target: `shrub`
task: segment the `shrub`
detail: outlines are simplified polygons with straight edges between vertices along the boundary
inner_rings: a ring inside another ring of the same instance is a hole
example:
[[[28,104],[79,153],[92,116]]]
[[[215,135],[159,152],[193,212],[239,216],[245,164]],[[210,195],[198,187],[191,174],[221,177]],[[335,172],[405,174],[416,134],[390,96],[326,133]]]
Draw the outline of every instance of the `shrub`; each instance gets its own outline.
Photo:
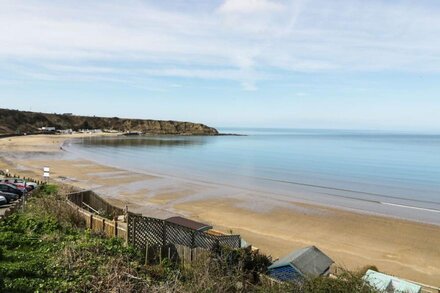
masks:
[[[361,269],[359,270],[359,274],[363,276],[368,270],[372,270],[378,272],[379,272],[379,269],[374,265],[369,265],[365,266]]]
[[[49,184],[45,183],[40,186],[39,193],[42,194],[40,193],[47,195],[56,195],[58,192],[58,186],[53,184]]]
[[[0,292],[178,292],[342,292],[354,292],[369,293],[374,291],[363,282],[360,273],[344,272],[338,279],[320,278],[305,280],[301,283],[272,285],[260,282],[259,275],[265,273],[271,257],[254,253],[249,249],[241,249],[233,250],[217,246],[214,250],[201,255],[190,266],[180,267],[166,259],[156,266],[142,266],[143,260],[139,252],[130,247],[126,247],[121,239],[108,239],[84,229],[84,220],[63,199],[62,192],[55,186],[45,185],[29,199],[25,210],[10,216],[0,223]]]

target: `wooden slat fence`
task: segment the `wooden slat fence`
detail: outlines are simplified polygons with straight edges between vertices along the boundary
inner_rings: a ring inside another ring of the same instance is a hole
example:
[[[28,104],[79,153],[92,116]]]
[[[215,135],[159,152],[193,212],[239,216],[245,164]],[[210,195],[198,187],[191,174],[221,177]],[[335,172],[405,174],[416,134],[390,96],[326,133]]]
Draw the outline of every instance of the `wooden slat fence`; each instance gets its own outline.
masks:
[[[127,223],[118,221],[116,216],[124,214],[124,210],[112,206],[93,192],[91,191],[81,191],[67,195],[68,199],[72,207],[76,209],[84,217],[87,227],[93,231],[103,233],[110,237],[119,237],[125,239],[125,241],[144,253],[146,262],[151,261],[157,261],[165,257],[178,261],[184,264],[194,261],[200,255],[219,246],[225,246],[233,249],[240,248],[241,243],[241,239],[239,235],[212,235],[205,232],[199,231],[160,219],[140,215],[129,212],[126,216]],[[99,210],[99,215],[95,213]]]
[[[116,207],[112,205],[92,191],[86,190],[87,191],[82,191],[69,194],[67,196],[69,200],[76,205],[90,212],[93,212],[105,217],[112,219],[120,215],[123,215],[124,213],[123,209]]]
[[[140,249],[144,249],[148,245],[182,245],[191,248],[196,248],[198,247],[210,250],[220,245],[234,249],[236,248],[240,248],[241,243],[241,239],[239,235],[211,235],[205,232],[200,231],[196,231],[180,225],[162,220],[142,216],[137,214],[129,213],[127,226],[129,242],[134,246]]]
[[[98,233],[102,233],[109,237],[115,237],[124,239],[126,242],[127,238],[127,232],[125,223],[121,223],[116,219],[111,219],[105,218],[87,210],[82,208],[71,202],[69,203],[73,209],[77,210],[80,216],[85,220],[85,224],[87,228],[94,232]]]

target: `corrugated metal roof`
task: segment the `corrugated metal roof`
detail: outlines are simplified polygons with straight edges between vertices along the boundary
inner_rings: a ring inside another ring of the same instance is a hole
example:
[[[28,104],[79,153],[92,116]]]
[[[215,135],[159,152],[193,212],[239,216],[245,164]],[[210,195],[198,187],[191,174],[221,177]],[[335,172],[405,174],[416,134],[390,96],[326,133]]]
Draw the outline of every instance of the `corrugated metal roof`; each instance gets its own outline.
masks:
[[[391,276],[378,272],[372,270],[368,270],[363,278],[367,282],[372,286],[378,290],[383,291],[389,292],[404,293],[417,293],[421,292],[421,286],[399,279],[396,277]]]
[[[312,277],[316,277],[321,275],[325,273],[328,269],[328,268],[335,262],[331,259],[316,247],[314,246],[310,246],[295,251],[277,261],[268,267],[269,270],[288,265],[292,266],[299,272],[304,276]]]
[[[189,228],[190,229],[200,231],[205,231],[213,228],[212,227],[212,226],[202,223],[198,222],[185,218],[178,216],[174,216],[176,217],[171,217],[166,219],[166,221],[172,223]]]

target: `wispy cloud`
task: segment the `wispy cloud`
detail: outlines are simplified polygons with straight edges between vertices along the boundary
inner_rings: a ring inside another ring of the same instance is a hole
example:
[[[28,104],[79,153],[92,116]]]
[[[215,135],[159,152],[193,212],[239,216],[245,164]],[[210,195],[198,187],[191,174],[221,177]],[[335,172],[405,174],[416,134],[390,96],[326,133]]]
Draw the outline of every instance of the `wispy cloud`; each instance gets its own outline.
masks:
[[[278,12],[282,11],[284,7],[279,3],[273,1],[265,0],[226,0],[219,8],[219,12],[230,13],[241,13],[245,14],[260,13],[265,13]]]
[[[78,5],[77,1],[44,1],[0,0],[0,61],[5,69],[9,63],[19,61],[23,64],[37,65],[45,70],[39,76],[51,75],[59,73],[77,76],[81,73],[100,75],[117,75],[120,79],[129,78],[135,73],[154,78],[169,76],[185,78],[234,80],[246,90],[256,90],[259,81],[273,77],[273,71],[296,72],[373,71],[393,70],[423,72],[440,72],[440,31],[439,6],[433,2],[429,6],[424,2],[407,2],[344,0],[337,1],[305,0],[278,1],[274,0],[227,0],[210,5],[202,5],[197,9],[179,9],[170,3],[161,6],[155,1],[88,1]]]

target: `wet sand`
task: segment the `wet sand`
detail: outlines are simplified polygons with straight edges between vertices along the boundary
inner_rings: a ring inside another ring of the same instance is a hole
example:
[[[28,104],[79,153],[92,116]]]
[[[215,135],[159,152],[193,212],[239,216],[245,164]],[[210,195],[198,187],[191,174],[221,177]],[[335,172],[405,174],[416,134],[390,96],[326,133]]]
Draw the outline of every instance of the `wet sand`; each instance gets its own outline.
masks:
[[[272,202],[251,191],[212,184],[194,181],[154,174],[142,174],[102,165],[78,158],[67,152],[59,149],[64,140],[74,137],[66,134],[66,136],[31,136],[0,139],[0,169],[8,169],[13,173],[29,176],[41,176],[43,166],[51,166],[51,179],[83,188],[92,188],[106,197],[115,204],[122,206],[128,204],[130,210],[164,218],[176,214],[181,214],[213,225],[216,229],[241,234],[245,240],[276,258],[282,256],[294,249],[310,245],[316,245],[336,261],[338,265],[353,269],[368,265],[376,265],[381,271],[416,281],[440,287],[440,226],[424,224],[379,216],[369,215],[291,201]]]

